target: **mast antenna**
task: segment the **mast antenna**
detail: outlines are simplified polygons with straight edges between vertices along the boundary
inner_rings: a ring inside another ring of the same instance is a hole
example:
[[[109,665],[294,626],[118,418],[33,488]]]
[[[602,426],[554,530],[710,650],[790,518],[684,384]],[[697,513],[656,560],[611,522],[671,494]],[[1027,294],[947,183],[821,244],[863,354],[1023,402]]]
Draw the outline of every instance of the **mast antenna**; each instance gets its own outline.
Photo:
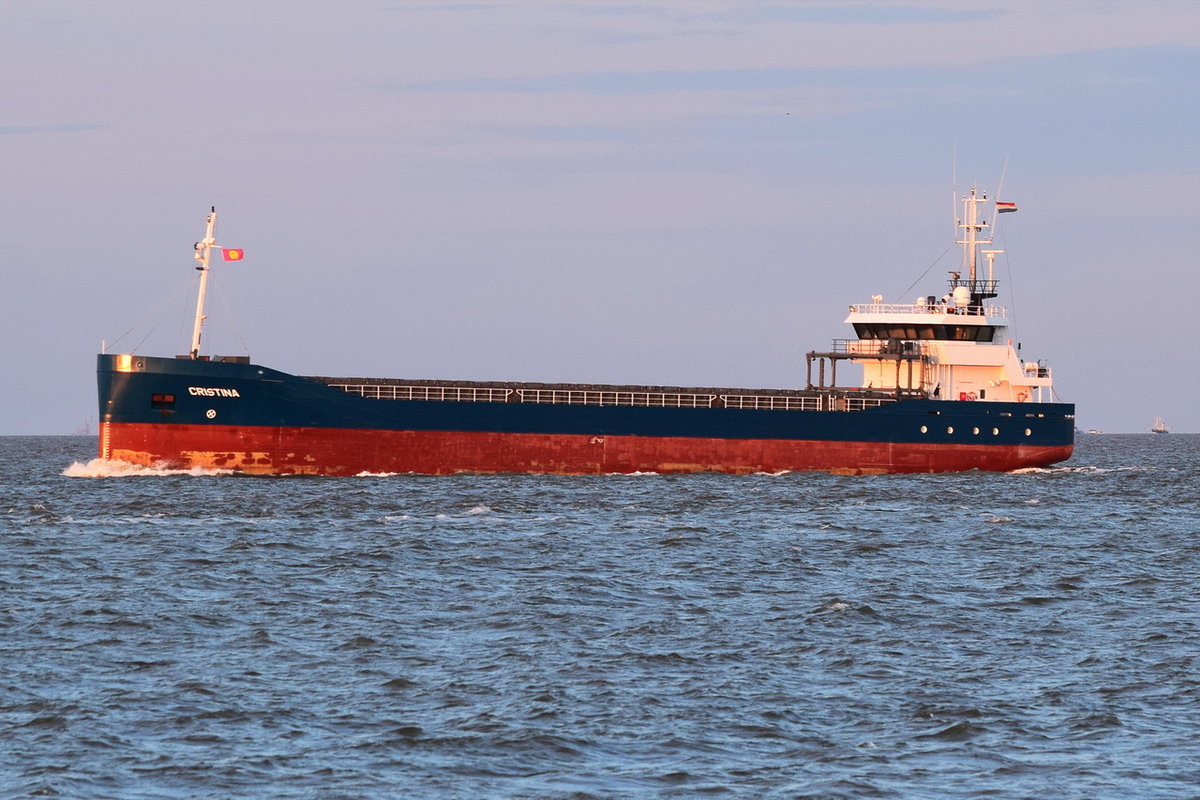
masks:
[[[959,223],[958,212],[958,206],[959,198],[957,186],[957,142],[954,142],[952,152],[952,185],[951,200],[952,210],[951,219],[954,225],[954,232],[957,237]]]

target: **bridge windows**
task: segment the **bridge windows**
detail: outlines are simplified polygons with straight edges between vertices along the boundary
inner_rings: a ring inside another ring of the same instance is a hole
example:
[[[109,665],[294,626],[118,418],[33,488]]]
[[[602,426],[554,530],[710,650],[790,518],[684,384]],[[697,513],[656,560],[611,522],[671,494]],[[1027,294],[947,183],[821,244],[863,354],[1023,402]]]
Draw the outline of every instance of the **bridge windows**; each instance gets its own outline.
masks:
[[[854,323],[855,332],[860,339],[891,339],[953,341],[969,341],[992,342],[995,336],[995,326],[985,325],[945,325],[923,324],[919,325],[909,324],[905,325],[888,323]]]

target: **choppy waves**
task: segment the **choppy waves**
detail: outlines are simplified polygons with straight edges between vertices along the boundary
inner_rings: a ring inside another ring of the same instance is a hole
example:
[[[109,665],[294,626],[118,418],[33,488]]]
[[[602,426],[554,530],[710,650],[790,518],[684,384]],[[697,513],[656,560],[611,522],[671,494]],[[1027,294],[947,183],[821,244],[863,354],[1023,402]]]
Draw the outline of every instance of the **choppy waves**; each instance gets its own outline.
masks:
[[[1064,468],[1024,473],[927,476],[399,476],[296,480],[197,480],[195,474],[70,463],[95,445],[84,440],[4,441],[3,557],[0,561],[0,796],[562,798],[1193,797],[1200,779],[1195,710],[1200,704],[1195,575],[1200,573],[1200,449],[1194,436],[1150,448],[1146,436],[1081,443],[1076,459]],[[76,476],[138,479],[80,482]]]

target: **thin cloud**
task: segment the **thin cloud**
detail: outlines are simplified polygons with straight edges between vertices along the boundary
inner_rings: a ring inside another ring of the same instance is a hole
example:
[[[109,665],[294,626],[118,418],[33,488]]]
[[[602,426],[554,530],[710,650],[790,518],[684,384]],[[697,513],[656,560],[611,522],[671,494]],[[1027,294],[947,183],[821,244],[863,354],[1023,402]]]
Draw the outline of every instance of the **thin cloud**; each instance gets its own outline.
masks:
[[[11,135],[11,136],[83,132],[103,129],[107,126],[78,123],[70,123],[61,125],[39,126],[0,126],[0,135]]]

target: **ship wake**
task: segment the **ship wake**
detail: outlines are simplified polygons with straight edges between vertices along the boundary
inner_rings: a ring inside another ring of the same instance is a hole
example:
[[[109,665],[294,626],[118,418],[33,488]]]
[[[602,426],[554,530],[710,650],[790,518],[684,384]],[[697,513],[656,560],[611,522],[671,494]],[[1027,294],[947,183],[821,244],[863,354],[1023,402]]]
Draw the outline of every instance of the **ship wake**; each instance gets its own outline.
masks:
[[[95,458],[85,464],[77,461],[64,469],[61,474],[66,477],[81,478],[102,478],[148,476],[215,476],[236,474],[231,470],[195,467],[188,469],[174,469],[161,466],[145,466],[114,459]]]

